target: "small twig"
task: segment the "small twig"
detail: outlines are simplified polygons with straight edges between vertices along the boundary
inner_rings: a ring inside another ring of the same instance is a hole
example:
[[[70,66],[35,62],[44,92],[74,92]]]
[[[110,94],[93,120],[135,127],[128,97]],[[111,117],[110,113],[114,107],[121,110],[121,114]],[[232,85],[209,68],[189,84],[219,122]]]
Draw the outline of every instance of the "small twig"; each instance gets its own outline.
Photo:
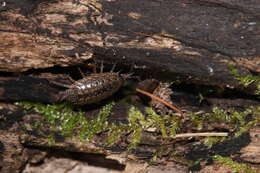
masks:
[[[183,112],[180,110],[175,106],[156,96],[146,91],[136,88],[135,90],[138,92],[139,92],[147,96],[148,96],[153,99],[157,101],[162,103],[170,108],[175,111],[182,115],[183,115]]]
[[[197,137],[201,136],[208,137],[213,136],[224,137],[228,136],[228,133],[224,132],[207,132],[203,133],[189,133],[177,134],[172,138],[176,138],[189,137]]]

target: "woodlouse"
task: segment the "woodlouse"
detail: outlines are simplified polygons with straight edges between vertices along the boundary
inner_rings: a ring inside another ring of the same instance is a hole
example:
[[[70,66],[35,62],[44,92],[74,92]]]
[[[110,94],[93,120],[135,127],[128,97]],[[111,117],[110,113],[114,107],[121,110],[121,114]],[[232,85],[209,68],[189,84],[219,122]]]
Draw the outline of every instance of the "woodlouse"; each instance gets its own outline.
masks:
[[[68,89],[64,91],[59,94],[59,99],[60,101],[65,100],[71,102],[71,103],[80,105],[87,104],[98,103],[98,102],[107,98],[111,96],[120,89],[123,85],[125,81],[132,74],[121,74],[114,72],[108,72],[106,73],[95,73],[74,82],[72,85],[68,86]]]

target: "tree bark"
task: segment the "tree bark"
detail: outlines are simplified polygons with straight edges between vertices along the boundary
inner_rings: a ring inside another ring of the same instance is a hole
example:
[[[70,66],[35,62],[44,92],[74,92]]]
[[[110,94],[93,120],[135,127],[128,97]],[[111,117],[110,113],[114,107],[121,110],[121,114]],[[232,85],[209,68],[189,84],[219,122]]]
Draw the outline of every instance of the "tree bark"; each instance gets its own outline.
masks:
[[[137,0],[119,1],[75,0],[47,1],[32,1],[26,0],[20,1],[12,0],[2,4],[0,8],[0,67],[0,71],[19,72],[35,68],[43,68],[57,66],[66,66],[82,64],[88,59],[93,58],[110,63],[118,62],[119,66],[134,64],[135,70],[148,77],[155,77],[161,79],[174,80],[178,79],[188,83],[195,83],[235,88],[241,88],[240,84],[230,74],[227,64],[235,64],[240,72],[245,75],[251,72],[260,73],[260,41],[259,37],[260,31],[259,25],[260,17],[259,0],[253,0],[248,3],[241,1],[232,2],[227,0],[218,1],[212,0],[195,0],[157,1],[145,0],[141,2]]]

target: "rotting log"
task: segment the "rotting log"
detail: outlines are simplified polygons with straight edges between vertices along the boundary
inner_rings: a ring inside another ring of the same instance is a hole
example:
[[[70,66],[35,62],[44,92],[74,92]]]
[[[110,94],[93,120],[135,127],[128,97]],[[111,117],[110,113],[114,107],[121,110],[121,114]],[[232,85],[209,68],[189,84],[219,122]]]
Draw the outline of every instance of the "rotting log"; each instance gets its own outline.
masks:
[[[259,36],[260,28],[259,0],[253,0],[249,2],[238,1],[238,2],[206,0],[194,1],[195,0],[159,1],[144,0],[141,4],[138,0],[119,1],[75,0],[47,1],[31,1],[27,0],[19,1],[14,0],[3,3],[0,9],[0,71],[20,72],[33,68],[43,68],[55,66],[66,66],[82,64],[88,59],[93,58],[104,61],[107,63],[116,62],[120,65],[134,65],[135,71],[139,71],[149,77],[171,80],[179,79],[188,83],[195,83],[234,88],[242,88],[239,84],[230,74],[227,64],[235,64],[240,72],[245,75],[251,72],[260,73],[260,41]]]
[[[241,87],[237,81],[230,74],[227,64],[235,64],[243,76],[252,73],[259,74],[260,70],[260,27],[260,13],[258,0],[251,0],[250,2],[221,0],[222,1],[210,0],[178,0],[174,1],[170,0],[159,1],[149,0],[137,1],[139,0],[111,1],[83,0],[35,1],[26,0],[0,0],[0,72],[22,72],[32,69],[44,69],[49,67],[60,66],[65,67],[83,64],[89,59],[103,60],[107,64],[117,63],[119,67],[134,66],[134,71],[147,77],[155,77],[159,79],[173,80],[178,79],[184,82],[235,88]],[[47,79],[30,76],[12,77],[3,75],[0,80],[0,99],[6,101],[14,101],[25,100],[54,103],[58,89],[50,84]],[[14,148],[19,148],[19,156],[23,148],[18,141],[19,133],[18,122],[23,123],[21,114],[10,114],[9,108],[3,108],[4,116],[0,116],[1,123],[0,147],[1,153],[4,149],[4,155],[0,157],[0,170],[9,172],[22,167],[24,163],[20,162],[17,156],[18,162],[12,161],[10,157],[16,154]],[[254,155],[255,147],[260,147],[253,142],[252,147],[242,150],[244,159],[248,160],[259,155]],[[31,140],[24,140],[23,145],[42,147],[43,143]],[[209,99],[210,103],[214,104],[217,100]],[[27,139],[37,139],[28,134]],[[53,75],[48,80],[56,79]],[[250,159],[246,158],[249,150],[249,154]],[[46,138],[44,145],[48,146]],[[67,149],[64,144],[62,149]],[[76,152],[79,148],[74,147]],[[23,159],[27,161],[27,156]]]

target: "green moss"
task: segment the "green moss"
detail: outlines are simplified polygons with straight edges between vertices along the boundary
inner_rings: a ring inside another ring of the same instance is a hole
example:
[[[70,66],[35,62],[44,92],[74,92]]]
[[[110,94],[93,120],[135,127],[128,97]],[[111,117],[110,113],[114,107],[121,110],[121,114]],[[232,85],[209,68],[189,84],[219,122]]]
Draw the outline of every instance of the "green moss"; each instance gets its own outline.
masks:
[[[80,135],[82,140],[88,139],[92,139],[95,135],[104,131],[108,130],[108,124],[107,119],[111,113],[111,111],[114,105],[114,102],[103,107],[100,112],[98,116],[95,118],[86,122],[85,121],[83,125],[82,123],[82,129],[81,127]]]
[[[48,141],[48,145],[51,146],[55,145],[55,139],[54,134],[51,134],[47,136]]]
[[[106,144],[109,146],[113,145],[119,141],[121,137],[122,137],[128,132],[130,128],[126,125],[117,125],[111,124],[109,128],[109,135],[107,139]]]
[[[253,170],[244,164],[240,163],[238,163],[227,157],[223,157],[219,155],[215,155],[214,157],[213,155],[213,159],[219,162],[220,163],[224,164],[230,167],[234,172],[239,173],[257,173],[257,171]]]
[[[86,140],[90,140],[98,134],[104,132],[107,134],[107,145],[113,145],[119,141],[124,136],[129,135],[130,139],[130,143],[128,147],[129,150],[136,148],[141,141],[142,133],[151,129],[163,138],[174,138],[177,132],[185,131],[189,128],[199,132],[204,131],[208,131],[206,127],[210,126],[211,123],[223,123],[231,129],[229,137],[207,137],[200,140],[200,142],[209,147],[211,147],[215,144],[231,138],[235,138],[248,131],[258,123],[260,122],[260,107],[251,107],[244,111],[240,112],[233,110],[226,111],[218,108],[213,108],[211,113],[200,114],[190,113],[186,114],[186,120],[184,121],[180,118],[174,115],[170,116],[170,115],[161,116],[157,114],[150,108],[146,108],[144,115],[141,111],[134,107],[131,108],[128,113],[128,124],[121,124],[117,125],[113,124],[108,124],[107,120],[113,107],[114,103],[104,106],[96,118],[92,119],[86,119],[85,112],[79,111],[73,111],[72,106],[67,104],[46,105],[24,102],[16,103],[30,110],[36,111],[42,114],[43,116],[41,123],[37,122],[37,127],[44,126],[48,126],[52,131],[57,132],[63,136],[74,138],[78,138],[82,141]],[[43,133],[48,137],[49,133]]]
[[[129,125],[129,129],[131,132],[131,142],[128,148],[128,149],[132,149],[136,148],[136,146],[140,143],[141,139],[141,135],[143,130],[146,129],[147,125],[146,121],[145,123],[145,118],[143,114],[137,109],[134,107],[132,107],[129,111],[129,117],[128,115]]]
[[[260,117],[259,117],[254,120],[250,121],[246,124],[243,126],[239,127],[239,128],[235,134],[234,133],[234,137],[238,137],[244,133],[248,132],[250,129],[260,123]]]
[[[137,108],[133,107],[129,109],[128,115],[128,119],[129,123],[126,125],[115,125],[113,124],[109,126],[109,131],[108,144],[111,145],[118,141],[121,136],[125,134],[130,134],[130,143],[127,150],[131,150],[136,148],[137,146],[141,141],[143,131],[148,131],[150,127],[151,128],[156,129],[154,130],[160,132],[162,137],[172,137],[175,135],[179,128],[179,126],[178,122],[180,122],[179,118],[174,118],[170,116],[161,116],[157,114],[150,108],[146,108],[146,116],[139,110]]]
[[[147,108],[146,110],[147,116],[148,114],[147,118],[147,122],[149,122],[149,126],[156,127],[154,128],[160,129],[160,130],[162,137],[168,137],[166,126],[166,122],[164,118],[163,118],[159,115],[155,113],[152,109],[153,108]]]
[[[160,132],[163,138],[174,137],[180,127],[180,121],[181,121],[179,117],[175,117],[168,115],[161,116],[156,113],[151,109],[153,108],[146,108],[146,116],[145,116],[136,108],[132,107],[129,112],[129,121],[130,129],[132,129],[132,142],[130,145],[130,149],[134,148],[140,143],[142,131],[149,131],[149,129],[156,129],[154,130]]]
[[[243,87],[248,87],[253,84],[257,85],[256,86],[256,90],[255,93],[256,95],[260,95],[260,78],[259,76],[255,76],[251,75],[242,76],[234,66],[234,65],[229,64],[228,66],[230,70],[231,75],[233,75],[235,79],[239,81],[241,85],[245,86]]]
[[[93,138],[97,134],[107,129],[108,124],[107,122],[107,118],[110,114],[114,104],[112,103],[107,105],[103,107],[98,116],[94,119],[87,119],[84,112],[80,111],[73,111],[72,106],[67,104],[62,104],[48,105],[38,104],[26,102],[20,102],[16,104],[24,107],[29,110],[33,110],[44,115],[41,121],[37,123],[37,127],[42,126],[47,126],[53,131],[57,131],[61,133],[61,135],[68,137],[77,137],[81,140],[89,140]]]
[[[244,111],[239,112],[231,109],[227,111],[224,110],[216,107],[214,107],[211,113],[207,113],[198,115],[194,113],[191,113],[187,114],[192,124],[189,125],[193,128],[194,128],[199,131],[204,131],[207,129],[203,126],[209,126],[214,123],[219,123],[224,124],[231,129],[230,134],[228,137],[207,137],[202,139],[201,142],[202,143],[207,146],[210,147],[217,143],[222,142],[227,139],[233,138],[237,138],[238,137],[244,133],[248,132],[251,128],[257,125],[257,123],[260,123],[260,107],[251,107],[247,109]]]
[[[260,112],[260,107],[251,107],[242,112],[238,112],[233,110],[225,111],[218,108],[214,108],[213,111],[212,115],[215,120],[218,121],[223,122],[227,124],[234,129],[234,137],[238,137],[244,133],[247,132],[258,123],[260,122],[260,116],[259,118]]]
[[[225,138],[227,137],[207,137],[201,140],[201,142],[209,148],[210,148],[215,144],[222,142],[227,139]]]
[[[204,116],[195,114],[196,113],[191,112],[190,111],[187,115],[192,123],[193,123],[193,127],[197,129],[198,130],[202,130],[203,128],[203,122],[205,118]]]

